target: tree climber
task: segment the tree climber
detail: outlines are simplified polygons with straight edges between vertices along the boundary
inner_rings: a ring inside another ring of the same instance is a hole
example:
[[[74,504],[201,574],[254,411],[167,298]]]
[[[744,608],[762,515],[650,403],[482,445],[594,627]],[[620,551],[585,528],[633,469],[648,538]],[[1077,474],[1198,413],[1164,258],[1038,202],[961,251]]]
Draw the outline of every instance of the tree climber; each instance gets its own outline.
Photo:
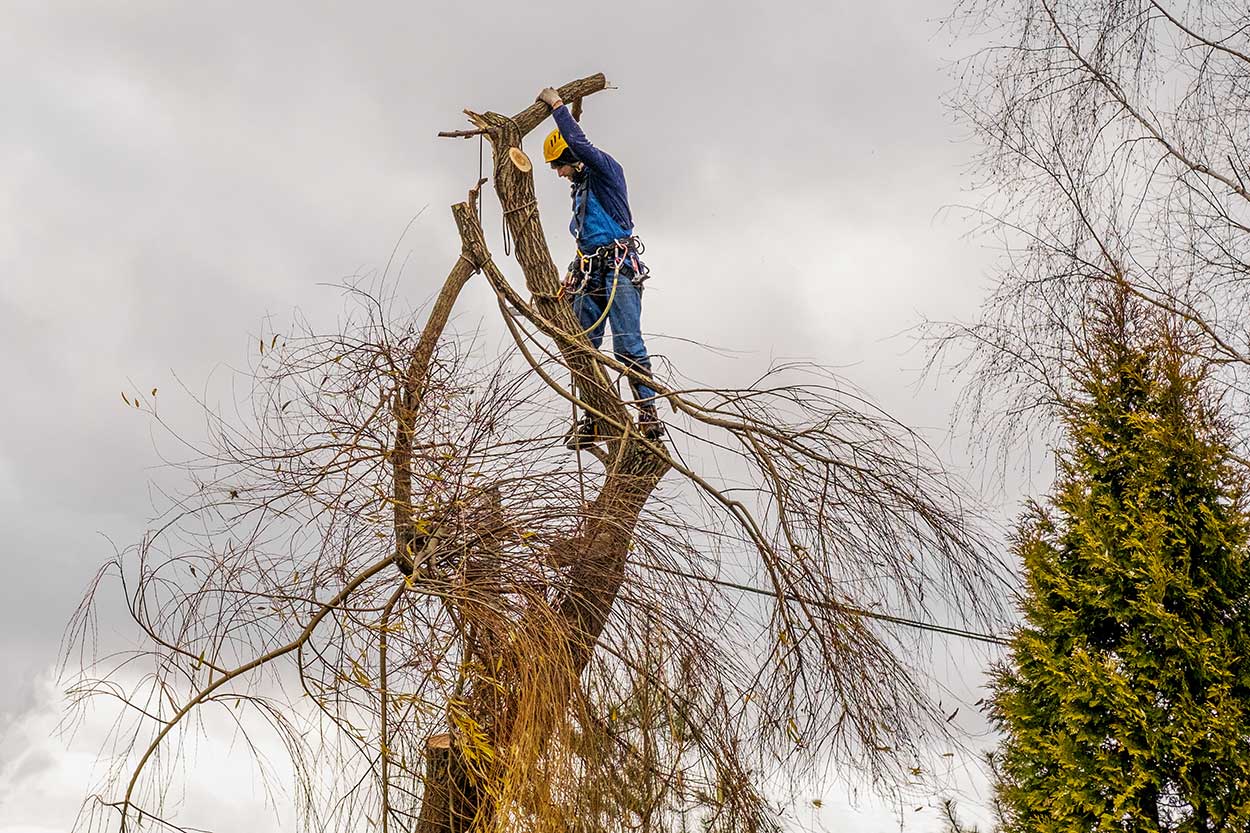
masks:
[[[645,382],[651,377],[651,362],[641,334],[641,286],[648,272],[639,259],[640,245],[634,234],[623,169],[615,159],[592,145],[561,99],[557,90],[547,87],[537,98],[551,107],[557,126],[544,141],[544,158],[560,177],[571,179],[573,214],[569,228],[577,243],[577,256],[570,267],[565,286],[571,297],[575,314],[596,350],[602,344],[606,323],[611,325],[613,351],[620,362],[632,370],[630,384],[639,408],[638,429],[648,439],[658,439],[665,431],[655,408],[656,391]],[[566,446],[575,450],[595,444],[596,430],[594,417],[586,412],[580,421],[575,421],[566,438]]]

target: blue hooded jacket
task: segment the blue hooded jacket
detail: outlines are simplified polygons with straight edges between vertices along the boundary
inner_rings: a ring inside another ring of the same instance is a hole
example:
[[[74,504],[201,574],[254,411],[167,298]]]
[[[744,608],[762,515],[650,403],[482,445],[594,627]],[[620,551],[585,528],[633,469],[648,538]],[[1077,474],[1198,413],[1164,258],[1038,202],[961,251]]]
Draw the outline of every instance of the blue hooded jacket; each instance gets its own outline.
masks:
[[[579,250],[587,254],[602,246],[611,244],[615,240],[631,236],[634,226],[628,202],[627,187],[622,167],[611,156],[592,145],[565,105],[554,110],[553,116],[560,132],[574,155],[585,167],[585,178],[573,185],[573,218],[570,224],[570,231],[577,240]]]

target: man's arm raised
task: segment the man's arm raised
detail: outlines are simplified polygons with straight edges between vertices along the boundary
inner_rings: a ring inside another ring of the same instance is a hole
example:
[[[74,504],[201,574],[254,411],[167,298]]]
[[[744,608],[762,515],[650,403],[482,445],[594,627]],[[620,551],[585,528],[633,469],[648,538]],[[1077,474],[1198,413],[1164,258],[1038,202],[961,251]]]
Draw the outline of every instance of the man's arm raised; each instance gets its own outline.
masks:
[[[608,167],[608,156],[593,145],[588,139],[578,123],[564,104],[557,90],[549,87],[543,90],[537,98],[552,107],[552,113],[561,134],[579,160],[589,167],[598,171],[606,171]]]

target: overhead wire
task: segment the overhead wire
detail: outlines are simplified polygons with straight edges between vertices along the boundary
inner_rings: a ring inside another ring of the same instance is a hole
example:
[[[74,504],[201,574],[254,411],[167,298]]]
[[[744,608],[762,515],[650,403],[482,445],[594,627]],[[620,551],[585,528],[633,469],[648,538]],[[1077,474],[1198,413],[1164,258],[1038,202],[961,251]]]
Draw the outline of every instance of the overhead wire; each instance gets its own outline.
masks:
[[[779,593],[750,585],[691,573],[649,563],[648,568],[690,580],[708,583],[757,595],[804,603],[812,606],[907,627],[986,643],[1009,646],[1012,642],[1004,637],[868,610],[848,605],[787,593]]]

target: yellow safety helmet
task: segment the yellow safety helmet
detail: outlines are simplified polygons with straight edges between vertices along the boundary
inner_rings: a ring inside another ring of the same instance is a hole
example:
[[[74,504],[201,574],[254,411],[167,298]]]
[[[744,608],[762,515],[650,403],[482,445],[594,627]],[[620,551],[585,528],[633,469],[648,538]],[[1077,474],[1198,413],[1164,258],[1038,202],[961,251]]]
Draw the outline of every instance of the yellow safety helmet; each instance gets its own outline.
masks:
[[[543,149],[545,161],[550,164],[559,158],[562,154],[569,146],[558,129],[554,129],[545,139]]]

